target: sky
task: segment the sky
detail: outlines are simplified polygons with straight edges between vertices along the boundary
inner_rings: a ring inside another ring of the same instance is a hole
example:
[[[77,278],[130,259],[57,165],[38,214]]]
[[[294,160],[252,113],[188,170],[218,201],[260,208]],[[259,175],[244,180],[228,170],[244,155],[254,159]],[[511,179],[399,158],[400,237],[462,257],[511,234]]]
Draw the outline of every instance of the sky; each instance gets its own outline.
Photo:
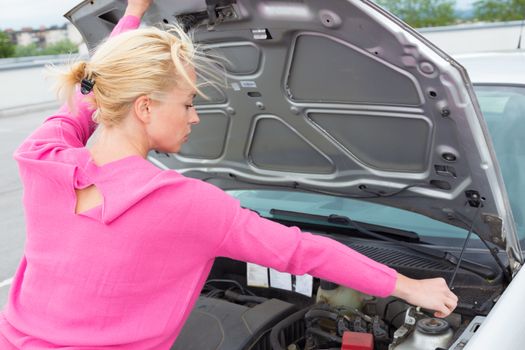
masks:
[[[4,29],[11,28],[15,30],[19,30],[23,27],[30,27],[37,28],[42,25],[47,26],[64,24],[67,20],[62,16],[76,5],[83,1],[79,0],[0,0],[0,29]],[[467,9],[475,0],[456,0],[458,9]]]
[[[62,16],[76,5],[82,0],[0,0],[0,29],[4,29],[11,28],[17,30],[23,27],[30,27],[37,28],[41,25],[49,26],[54,25],[61,25],[68,21]]]

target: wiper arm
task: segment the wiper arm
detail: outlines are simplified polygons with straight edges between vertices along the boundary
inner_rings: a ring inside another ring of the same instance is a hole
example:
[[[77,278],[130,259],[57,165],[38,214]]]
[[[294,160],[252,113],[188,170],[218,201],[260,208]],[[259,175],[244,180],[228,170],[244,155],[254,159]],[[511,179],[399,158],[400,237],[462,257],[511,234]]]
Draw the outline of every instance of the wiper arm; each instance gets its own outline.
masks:
[[[326,216],[292,211],[277,209],[271,209],[270,213],[273,219],[284,221],[292,219],[304,219],[315,222],[316,224],[327,225],[334,225],[347,226],[344,228],[350,228],[359,232],[359,230],[351,225],[351,221],[348,217],[335,214],[333,214]],[[420,242],[420,236],[416,233],[412,231],[397,229],[389,227],[361,222],[356,222],[359,226],[370,230],[375,235],[383,237],[391,237],[395,241],[401,240],[415,242]],[[371,235],[365,233],[366,237]]]
[[[398,239],[394,239],[386,235],[375,232],[366,227],[372,227],[381,228],[378,232],[384,232],[383,229],[393,230],[407,236],[415,235],[419,242],[419,234],[410,231],[398,230],[377,225],[372,225],[364,223],[355,222],[350,217],[332,214],[327,216],[275,209],[271,209],[270,211],[274,219],[283,220],[294,218],[300,218],[335,224],[349,227],[356,230],[362,234],[379,240],[391,242],[401,245],[415,251],[447,262],[456,267],[459,260],[455,255],[449,252],[439,250],[429,247],[414,245]],[[461,259],[461,268],[476,274],[487,279],[493,279],[498,275],[491,267],[469,260]]]

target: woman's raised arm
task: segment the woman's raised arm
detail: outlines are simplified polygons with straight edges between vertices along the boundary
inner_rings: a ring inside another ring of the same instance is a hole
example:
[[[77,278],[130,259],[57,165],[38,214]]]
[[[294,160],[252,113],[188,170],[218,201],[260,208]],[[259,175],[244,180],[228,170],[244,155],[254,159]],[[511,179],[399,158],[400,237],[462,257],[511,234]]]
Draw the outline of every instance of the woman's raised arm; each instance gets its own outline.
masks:
[[[25,140],[15,153],[15,157],[22,157],[36,159],[44,159],[48,153],[59,148],[80,147],[84,146],[96,128],[96,124],[92,118],[94,110],[85,98],[78,88],[75,92],[72,100],[74,108],[70,108],[66,102],[54,115],[46,119],[44,123]],[[113,30],[110,36],[115,36],[126,31],[138,28],[142,17],[152,2],[152,0],[130,0],[126,9],[125,14],[119,21]]]

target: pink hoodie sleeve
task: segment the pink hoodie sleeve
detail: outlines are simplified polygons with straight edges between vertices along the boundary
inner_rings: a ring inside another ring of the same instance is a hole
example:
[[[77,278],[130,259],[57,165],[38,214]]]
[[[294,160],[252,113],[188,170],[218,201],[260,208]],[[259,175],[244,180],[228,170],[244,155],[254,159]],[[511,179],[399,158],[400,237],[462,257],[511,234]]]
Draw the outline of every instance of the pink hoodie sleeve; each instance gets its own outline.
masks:
[[[330,238],[301,231],[296,227],[288,227],[261,217],[253,211],[241,208],[237,201],[222,191],[208,184],[202,184],[194,193],[191,217],[198,217],[207,219],[192,221],[192,229],[196,239],[209,242],[216,250],[210,254],[258,264],[296,275],[309,274],[372,295],[383,297],[390,295],[394,290],[398,273],[394,269],[377,262]]]
[[[394,270],[367,257],[334,240],[321,236],[301,231],[296,227],[290,228],[260,217],[255,213],[249,210],[239,208],[233,224],[219,249],[219,255],[226,256],[239,260],[248,261],[297,275],[309,274],[369,294],[382,297],[390,295],[394,290],[397,274]]]

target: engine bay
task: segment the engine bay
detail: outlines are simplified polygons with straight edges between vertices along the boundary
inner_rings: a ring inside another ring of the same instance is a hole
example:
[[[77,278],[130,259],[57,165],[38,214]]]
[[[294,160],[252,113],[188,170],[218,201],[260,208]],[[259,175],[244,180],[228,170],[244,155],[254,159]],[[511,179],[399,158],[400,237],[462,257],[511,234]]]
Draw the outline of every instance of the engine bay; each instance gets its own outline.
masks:
[[[395,297],[378,298],[326,281],[313,278],[312,296],[269,286],[265,288],[249,286],[247,279],[247,263],[224,258],[218,258],[194,308],[172,349],[176,350],[201,349],[305,350],[338,349],[413,350],[461,349],[461,337],[476,330],[473,320],[477,321],[488,313],[504,289],[500,279],[489,281],[472,272],[460,269],[454,291],[459,296],[459,303],[454,313],[444,319],[435,318],[430,311],[416,308]],[[402,273],[414,278],[449,277],[454,269],[436,260],[405,251],[400,247],[385,245],[380,242],[346,243],[364,254],[390,266]]]

